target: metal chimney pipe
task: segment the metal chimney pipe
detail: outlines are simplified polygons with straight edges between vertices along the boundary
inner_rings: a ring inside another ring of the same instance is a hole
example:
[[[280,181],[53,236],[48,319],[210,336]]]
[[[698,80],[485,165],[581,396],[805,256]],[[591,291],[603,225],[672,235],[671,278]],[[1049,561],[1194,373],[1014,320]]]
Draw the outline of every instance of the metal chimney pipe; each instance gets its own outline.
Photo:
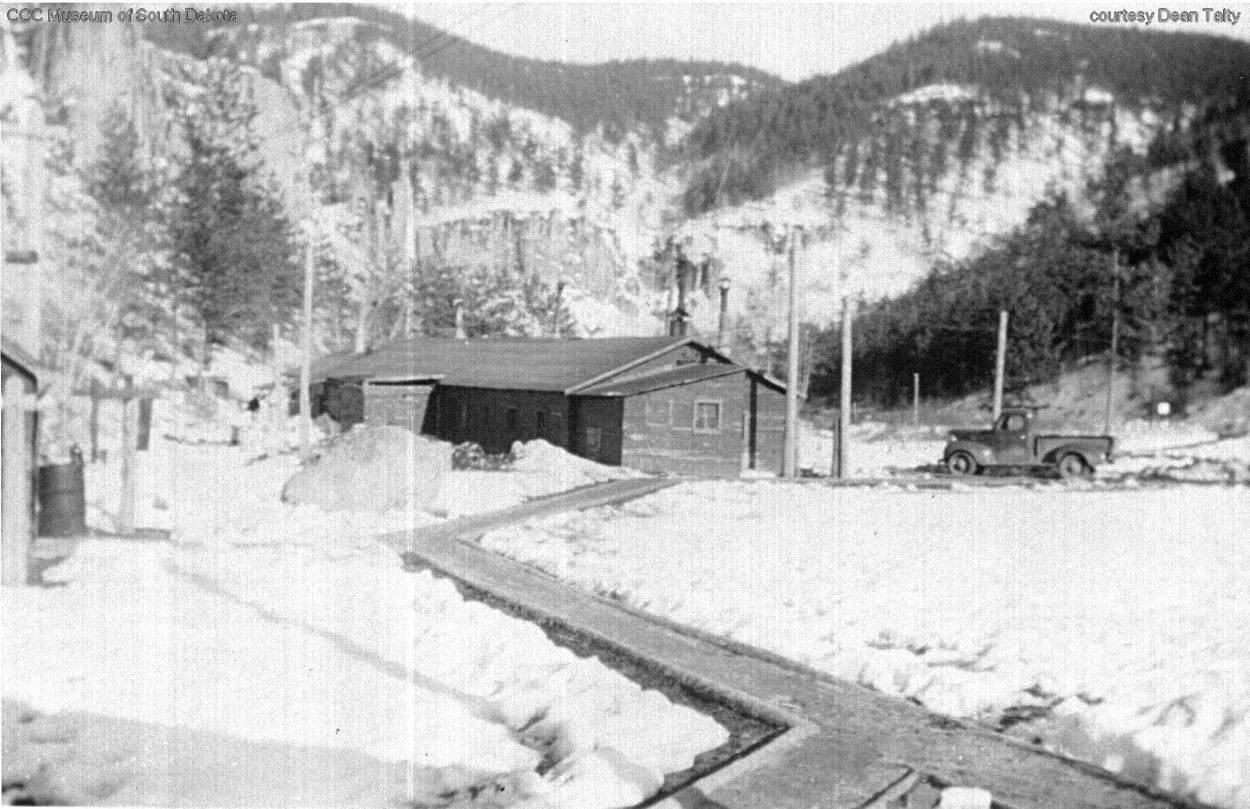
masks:
[[[728,313],[728,297],[730,286],[730,279],[726,276],[721,276],[719,283],[720,299],[718,324],[717,341],[717,349],[723,353],[726,351],[726,336]]]

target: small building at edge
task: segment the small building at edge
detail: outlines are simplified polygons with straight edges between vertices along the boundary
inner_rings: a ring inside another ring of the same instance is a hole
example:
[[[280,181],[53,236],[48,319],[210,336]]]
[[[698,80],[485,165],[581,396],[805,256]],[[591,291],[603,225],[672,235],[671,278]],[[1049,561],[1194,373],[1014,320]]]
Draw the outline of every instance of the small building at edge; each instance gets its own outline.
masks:
[[[732,477],[749,470],[775,473],[781,469],[785,410],[783,385],[688,337],[549,339],[510,338],[472,339],[414,338],[385,344],[366,354],[329,357],[314,370],[312,415],[327,414],[346,429],[358,423],[396,424],[454,443],[475,442],[491,453],[508,451],[513,442],[539,438],[600,463],[626,466],[646,472]]]

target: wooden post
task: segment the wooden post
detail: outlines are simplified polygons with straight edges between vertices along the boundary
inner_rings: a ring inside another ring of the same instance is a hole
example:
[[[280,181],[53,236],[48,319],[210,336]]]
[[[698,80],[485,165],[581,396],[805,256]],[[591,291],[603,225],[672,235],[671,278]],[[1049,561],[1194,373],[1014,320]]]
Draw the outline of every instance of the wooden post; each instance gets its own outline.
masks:
[[[789,267],[788,323],[787,373],[786,386],[786,413],[783,458],[783,477],[796,477],[798,473],[798,429],[799,356],[798,301],[796,247],[800,232],[797,226],[792,226],[789,235],[788,263]]]
[[[3,383],[3,396],[2,439],[3,443],[2,494],[2,550],[0,556],[3,585],[8,586],[24,586],[28,581],[29,548],[33,533],[32,511],[33,491],[32,481],[33,459],[28,441],[27,426],[28,413],[33,409],[33,395],[27,392],[21,379],[14,375]]]
[[[90,382],[89,394],[90,398],[89,425],[90,461],[95,462],[99,460],[99,442],[98,438],[99,428],[99,406],[100,396],[98,380],[93,377]]]
[[[310,210],[306,225],[306,235],[304,277],[302,300],[301,359],[299,389],[299,436],[301,456],[306,459],[311,451],[311,371],[313,344],[312,334],[315,269],[314,241],[316,230]],[[321,84],[315,77],[311,94],[314,100],[308,106],[308,119],[304,128],[304,152],[307,157],[316,119],[316,102],[320,100]],[[314,195],[311,161],[308,161],[307,180],[310,207],[314,200]]]
[[[835,438],[837,444],[838,468],[835,475],[839,478],[848,477],[850,470],[848,454],[852,411],[852,339],[853,317],[849,295],[843,294],[841,312],[842,322],[839,425]]]
[[[117,533],[126,536],[134,533],[135,471],[135,460],[136,446],[134,424],[134,402],[132,377],[127,375],[125,379],[125,390],[122,400],[121,451],[121,493],[116,524]]]
[[[136,447],[140,451],[146,451],[150,449],[151,429],[153,418],[153,409],[154,399],[149,396],[140,396],[138,400],[138,423]]]
[[[840,425],[840,416],[831,423],[831,431],[832,443],[830,473],[832,477],[842,478],[842,464],[841,455],[842,445]]]
[[[310,392],[313,343],[312,339],[314,266],[313,239],[311,231],[312,225],[310,220],[309,225],[308,243],[305,250],[305,265],[302,310],[300,385],[299,392],[299,436],[301,452],[306,458],[311,449],[311,397]]]
[[[920,373],[913,373],[913,424],[917,426],[920,424]]]
[[[1112,263],[1113,279],[1113,301],[1111,335],[1111,341],[1108,355],[1103,430],[1104,434],[1109,434],[1111,430],[1114,385],[1116,368],[1117,364],[1120,321],[1120,292],[1119,247],[1113,249]]]
[[[995,370],[993,408],[993,419],[997,420],[1002,411],[1003,401],[1005,362],[1008,322],[1008,313],[1005,309],[999,312],[999,319],[995,365]]]

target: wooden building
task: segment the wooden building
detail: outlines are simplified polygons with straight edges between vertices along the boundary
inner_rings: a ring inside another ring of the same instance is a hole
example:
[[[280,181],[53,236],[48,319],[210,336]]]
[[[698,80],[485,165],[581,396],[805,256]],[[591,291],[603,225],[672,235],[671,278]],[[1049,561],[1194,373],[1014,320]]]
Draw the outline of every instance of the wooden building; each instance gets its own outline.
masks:
[[[2,553],[3,583],[7,585],[21,585],[27,582],[29,547],[34,538],[34,519],[36,510],[34,481],[37,444],[37,417],[34,405],[37,384],[35,360],[16,343],[6,337],[1,339],[3,404],[2,447],[0,447],[3,484],[3,548]]]
[[[586,458],[645,471],[728,477],[750,470],[780,471],[784,425],[784,389],[776,382],[687,337],[652,338],[459,340],[419,338],[387,344],[369,353],[321,363],[314,374],[313,416],[325,411],[346,428],[358,423],[399,424],[453,443],[475,442],[491,453],[508,451],[513,442],[541,438]]]

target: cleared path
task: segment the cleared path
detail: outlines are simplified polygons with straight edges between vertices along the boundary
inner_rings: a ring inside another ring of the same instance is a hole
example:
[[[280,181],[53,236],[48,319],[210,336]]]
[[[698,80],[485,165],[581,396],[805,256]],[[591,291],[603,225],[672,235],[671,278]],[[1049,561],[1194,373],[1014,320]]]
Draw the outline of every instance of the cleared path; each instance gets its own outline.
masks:
[[[938,716],[916,705],[820,673],[760,650],[701,633],[600,597],[480,547],[475,541],[488,531],[512,522],[564,511],[622,502],[673,484],[675,480],[642,479],[612,482],[535,501],[512,508],[387,537],[411,569],[427,569],[453,580],[467,594],[509,609],[539,623],[554,639],[571,631],[581,634],[667,678],[686,683],[741,712],[788,729],[778,737],[685,788],[675,796],[682,806],[737,809],[812,809],[816,807],[898,807],[898,796],[927,784],[980,786],[993,792],[996,806],[1013,809],[1075,809],[1197,806],[1121,780],[1097,768],[1030,748],[993,732]]]

